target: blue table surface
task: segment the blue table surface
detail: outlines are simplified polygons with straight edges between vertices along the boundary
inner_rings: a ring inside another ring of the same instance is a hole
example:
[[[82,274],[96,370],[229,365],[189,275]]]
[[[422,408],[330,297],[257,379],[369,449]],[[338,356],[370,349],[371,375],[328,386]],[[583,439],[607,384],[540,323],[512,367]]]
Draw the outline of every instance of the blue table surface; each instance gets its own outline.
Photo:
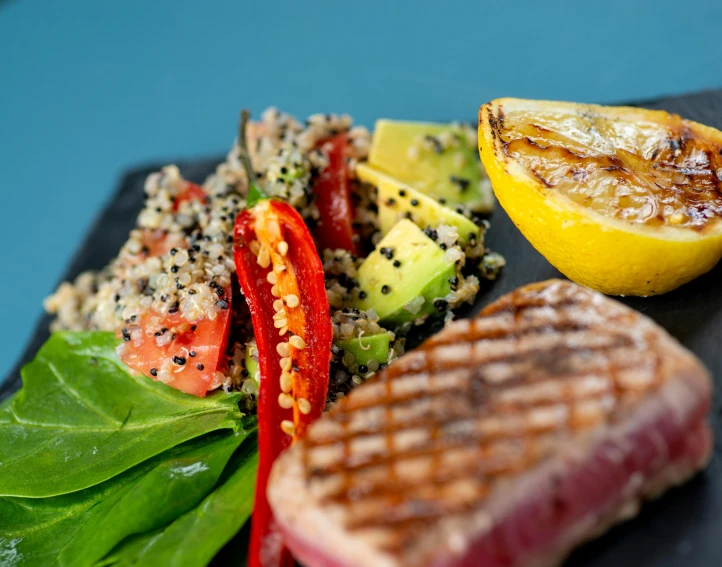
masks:
[[[722,86],[722,60],[718,46],[722,1],[700,0],[690,4],[666,0],[583,2],[524,1],[495,2],[366,0],[358,3],[332,1],[242,1],[140,0],[105,1],[0,0],[0,169],[4,207],[0,229],[3,263],[1,280],[0,380],[22,349],[41,310],[41,300],[53,290],[69,258],[126,167],[145,162],[223,153],[233,140],[239,108],[246,106],[256,114],[271,104],[302,117],[313,112],[347,112],[369,127],[377,117],[416,119],[473,119],[480,103],[502,96],[609,102],[639,99]]]

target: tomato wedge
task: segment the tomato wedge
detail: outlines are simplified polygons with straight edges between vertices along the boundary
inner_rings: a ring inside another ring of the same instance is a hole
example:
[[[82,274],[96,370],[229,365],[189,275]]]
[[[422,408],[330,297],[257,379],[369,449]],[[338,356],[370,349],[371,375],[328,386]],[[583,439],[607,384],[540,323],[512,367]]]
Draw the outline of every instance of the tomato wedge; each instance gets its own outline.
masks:
[[[202,397],[210,390],[217,370],[221,364],[229,333],[231,293],[229,289],[223,291],[223,299],[218,301],[223,307],[218,312],[214,319],[203,319],[193,324],[189,323],[178,313],[163,316],[150,311],[143,315],[137,323],[123,328],[122,333],[124,342],[119,349],[119,358],[130,368],[134,370],[186,393]]]
[[[314,232],[321,250],[328,248],[335,249],[341,248],[358,255],[357,237],[353,228],[354,210],[351,198],[348,165],[346,161],[346,152],[348,144],[348,138],[346,133],[340,133],[321,143],[319,147],[327,156],[329,160],[328,166],[320,172],[312,188],[320,215],[320,220]]]
[[[332,337],[330,309],[325,289],[323,267],[309,230],[296,210],[286,203],[264,199],[251,209],[241,212],[236,221],[234,254],[239,282],[249,306],[259,353],[261,380],[258,402],[259,442],[259,467],[248,565],[265,567],[292,564],[290,556],[281,546],[266,495],[267,480],[273,462],[290,443],[304,434],[307,427],[323,413],[328,387]]]
[[[198,185],[188,181],[185,189],[177,195],[173,204],[173,210],[177,211],[183,202],[195,200],[200,201],[204,201],[206,197],[206,194],[203,188]]]

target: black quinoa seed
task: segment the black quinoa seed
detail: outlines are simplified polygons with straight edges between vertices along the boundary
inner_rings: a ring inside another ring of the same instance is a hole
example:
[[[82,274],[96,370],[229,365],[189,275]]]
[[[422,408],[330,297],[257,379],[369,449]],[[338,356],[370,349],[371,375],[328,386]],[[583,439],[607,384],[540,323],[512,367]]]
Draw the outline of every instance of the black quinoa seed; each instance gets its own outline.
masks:
[[[449,179],[452,183],[458,187],[459,191],[463,193],[469,188],[470,184],[470,180],[465,178],[461,178],[452,174]]]
[[[127,342],[131,340],[130,334],[127,328],[123,326],[122,331],[122,336],[124,341]]]
[[[384,294],[389,294],[391,290],[391,288],[387,285],[383,285],[381,289],[381,292]]]
[[[186,357],[174,356],[173,357],[172,359],[175,364],[182,366],[186,364]]]
[[[175,265],[174,264],[171,268],[171,272],[173,273],[177,273],[179,271],[179,267]]]
[[[192,325],[190,329],[193,332],[195,332],[197,327],[197,325]]]
[[[156,377],[158,373],[156,368],[151,368],[150,371],[151,376]]]
[[[425,135],[425,139],[433,145],[433,151],[438,154],[442,153],[444,148],[443,147],[439,139],[434,136],[430,135]]]
[[[358,368],[358,372],[361,374],[366,374],[368,371],[368,367],[364,365],[359,365]]]
[[[224,300],[220,300],[215,303],[223,310],[227,310],[229,307],[228,302]]]
[[[436,299],[433,304],[436,309],[441,312],[447,311],[448,303],[446,300],[440,299]]]
[[[169,314],[174,314],[178,312],[179,311],[179,307],[177,305],[173,305],[168,309]]]
[[[447,245],[444,243],[442,243],[439,245],[442,250],[446,250],[447,249]]]
[[[204,365],[200,363],[196,365],[196,368],[200,371],[204,370]]]
[[[398,260],[394,260],[393,265],[394,267],[399,268],[401,266],[401,262]]]
[[[363,290],[359,292],[359,299],[365,299],[367,297],[367,293]]]
[[[190,358],[191,356],[192,358],[197,356],[197,355],[196,351],[190,351],[189,354]]]
[[[176,255],[178,251],[177,248],[173,248],[170,250],[170,254],[173,256]]]
[[[411,199],[410,203],[411,203],[412,207],[413,205],[414,207],[419,205],[419,201],[416,199]]]
[[[406,191],[402,189],[398,191],[399,196],[404,197],[406,196]]]
[[[395,206],[396,202],[393,198],[389,198],[386,202],[386,205],[390,207],[391,207]]]

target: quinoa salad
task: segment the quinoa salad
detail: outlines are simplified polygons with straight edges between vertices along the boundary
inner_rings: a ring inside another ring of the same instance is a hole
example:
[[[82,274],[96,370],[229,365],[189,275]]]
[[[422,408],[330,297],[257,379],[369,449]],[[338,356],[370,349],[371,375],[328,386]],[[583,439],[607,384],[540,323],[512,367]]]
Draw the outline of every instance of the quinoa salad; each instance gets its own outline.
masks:
[[[373,132],[354,124],[348,115],[316,114],[302,122],[271,107],[255,122],[242,110],[237,138],[226,158],[202,184],[184,178],[177,165],[169,165],[146,177],[144,202],[126,242],[105,269],[81,274],[45,300],[45,308],[53,317],[50,337],[22,372],[23,387],[0,406],[0,564],[38,566],[207,565],[250,520],[247,554],[250,567],[293,567],[294,560],[282,537],[267,495],[272,469],[287,449],[306,440],[311,427],[354,389],[395,364],[413,342],[460,316],[504,265],[504,259],[484,246],[493,200],[490,183],[478,156],[475,130],[470,125],[377,120]]]
[[[368,255],[381,240],[377,186],[358,177],[357,167],[368,162],[373,137],[364,126],[354,126],[349,115],[315,114],[302,122],[271,107],[248,127],[249,151],[256,180],[271,198],[283,200],[296,209],[312,232],[321,220],[313,188],[318,175],[330,162],[320,146],[321,142],[343,133],[347,139],[344,156],[353,209],[353,226],[358,255],[342,248],[318,248],[325,275],[325,288],[331,312],[333,338],[328,399],[331,403],[403,354],[407,331],[438,315],[450,322],[459,308],[474,301],[482,279],[493,279],[504,264],[503,258],[485,248],[483,236],[490,225],[483,215],[490,210],[490,189],[480,162],[472,164],[481,172],[478,182],[485,201],[480,211],[458,202],[452,209],[479,227],[478,238],[460,240],[458,227],[446,224],[419,226],[443,250],[446,262],[456,265],[447,294],[433,299],[434,312],[413,316],[428,299],[418,295],[403,306],[411,316],[401,323],[385,324],[373,306],[361,310],[357,305],[370,293],[358,281],[358,270]],[[167,316],[176,315],[180,326],[192,326],[202,319],[214,319],[229,308],[228,293],[239,295],[235,278],[233,226],[237,216],[247,205],[249,185],[236,140],[227,157],[196,191],[202,198],[188,198],[197,188],[183,177],[174,164],[148,176],[145,185],[145,204],[127,241],[113,261],[101,271],[83,273],[73,282],[65,282],[45,302],[46,311],[55,316],[51,330],[115,332],[125,340],[118,348],[120,356],[129,345],[139,345],[143,335],[151,335],[159,348],[173,343],[178,330],[167,326]],[[262,377],[257,365],[258,355],[247,305],[241,300],[233,302],[228,346],[208,388],[242,392],[242,409],[253,412]],[[475,147],[475,130],[466,124],[453,124],[440,133],[417,136],[404,152],[412,163],[429,154],[439,156],[454,149],[462,140]],[[387,333],[390,344],[384,360],[371,358],[360,363],[355,355],[341,346],[350,339],[361,339]],[[177,372],[194,365],[194,351],[170,357],[149,371],[152,378],[172,386]],[[449,179],[464,192],[472,181],[452,172]],[[379,252],[394,265],[393,250],[381,248]],[[463,156],[456,154],[453,163],[461,169]],[[381,294],[393,293],[388,285],[380,284]],[[403,212],[398,218],[412,218],[412,212]],[[394,197],[386,199],[385,205],[394,207]],[[447,204],[444,197],[436,199],[443,206]]]

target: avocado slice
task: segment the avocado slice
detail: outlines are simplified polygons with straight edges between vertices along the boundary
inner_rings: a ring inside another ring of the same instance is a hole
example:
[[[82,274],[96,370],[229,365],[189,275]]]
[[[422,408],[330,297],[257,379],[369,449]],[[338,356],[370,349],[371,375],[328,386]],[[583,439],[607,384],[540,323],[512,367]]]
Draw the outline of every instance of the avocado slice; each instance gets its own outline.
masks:
[[[360,293],[355,306],[363,310],[373,308],[383,323],[399,326],[443,309],[447,304],[436,306],[435,302],[445,297],[451,290],[450,280],[456,276],[456,263],[447,261],[445,252],[415,224],[406,218],[397,222],[360,266],[357,275]]]
[[[244,359],[245,368],[249,376],[253,378],[258,382],[261,382],[256,375],[259,369],[258,357],[259,353],[255,339],[247,343],[246,348],[245,361]]]
[[[381,233],[385,234],[402,218],[408,218],[423,229],[430,226],[435,228],[442,224],[450,225],[458,229],[459,243],[464,248],[472,238],[478,241],[481,237],[481,229],[469,219],[443,205],[406,184],[400,182],[366,164],[359,164],[355,170],[359,179],[376,187],[378,192],[378,216]]]
[[[383,119],[376,122],[368,161],[370,165],[409,185],[425,194],[451,206],[464,205],[477,212],[489,212],[493,207],[493,198],[491,186],[479,159],[476,144],[469,140],[468,132],[463,125],[392,121]]]
[[[337,346],[347,352],[351,353],[354,357],[355,363],[361,365],[367,365],[370,360],[375,359],[380,363],[384,363],[388,362],[389,351],[390,347],[390,334],[383,332],[375,335],[356,337],[349,339],[335,341]]]

